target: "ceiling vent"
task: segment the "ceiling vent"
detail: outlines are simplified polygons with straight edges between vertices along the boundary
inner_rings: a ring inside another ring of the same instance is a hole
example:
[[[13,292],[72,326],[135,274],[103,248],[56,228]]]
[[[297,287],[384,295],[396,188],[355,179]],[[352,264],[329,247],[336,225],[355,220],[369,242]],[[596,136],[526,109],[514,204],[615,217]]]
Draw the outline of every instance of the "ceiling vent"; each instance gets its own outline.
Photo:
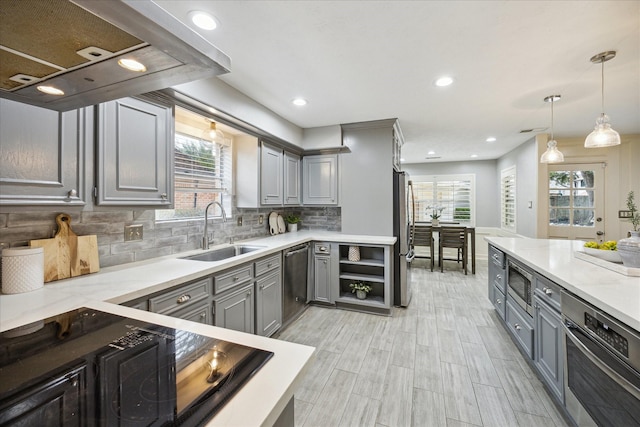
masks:
[[[0,96],[10,99],[60,111],[78,108],[126,96],[135,95],[229,72],[230,59],[205,39],[151,0],[112,0],[106,1],[84,0],[1,0],[0,13],[3,28],[0,34]],[[120,64],[134,60],[144,65],[136,71],[123,68]],[[36,88],[44,86],[54,87],[64,95],[47,94]]]
[[[519,134],[520,133],[529,133],[534,132],[539,133],[537,132],[542,132],[548,129],[548,127],[540,127],[536,128],[526,129],[520,130]]]
[[[439,159],[442,157],[440,156],[429,156],[425,157],[426,160],[430,160]]]

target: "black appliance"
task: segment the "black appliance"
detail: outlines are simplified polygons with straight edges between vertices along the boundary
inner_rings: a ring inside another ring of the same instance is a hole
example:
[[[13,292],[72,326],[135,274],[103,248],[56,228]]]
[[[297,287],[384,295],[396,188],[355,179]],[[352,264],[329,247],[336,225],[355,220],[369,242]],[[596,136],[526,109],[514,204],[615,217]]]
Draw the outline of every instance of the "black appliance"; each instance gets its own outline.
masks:
[[[508,293],[517,304],[522,308],[531,316],[533,316],[533,309],[532,305],[533,297],[533,272],[523,265],[508,258],[507,263],[507,275]]]
[[[394,258],[393,262],[394,266],[393,289],[394,300],[393,304],[397,306],[408,307],[411,297],[411,265],[415,256],[412,238],[413,234],[410,228],[414,227],[415,207],[412,183],[408,178],[407,172],[400,172],[393,170],[393,232],[397,240],[394,246]]]
[[[146,322],[85,308],[81,308],[0,334],[0,425],[148,426],[195,426],[204,424],[272,357],[273,353]]]
[[[640,334],[569,293],[562,291],[561,296],[565,353],[566,357],[564,370],[565,396],[565,406],[576,423],[581,426],[595,425],[605,427],[625,427],[640,426]]]
[[[309,243],[289,248],[283,252],[284,260],[284,269],[283,292],[282,298],[283,306],[283,317],[282,321],[283,327],[287,325],[297,318],[303,312],[306,307],[307,299]]]

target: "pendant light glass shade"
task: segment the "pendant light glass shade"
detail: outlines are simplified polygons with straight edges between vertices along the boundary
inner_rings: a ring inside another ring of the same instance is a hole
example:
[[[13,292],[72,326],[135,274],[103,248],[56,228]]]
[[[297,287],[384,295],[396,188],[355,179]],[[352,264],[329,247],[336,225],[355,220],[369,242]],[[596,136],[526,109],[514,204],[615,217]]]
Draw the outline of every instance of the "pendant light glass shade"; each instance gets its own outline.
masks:
[[[557,143],[554,139],[553,130],[554,121],[553,123],[553,103],[559,101],[562,95],[552,95],[544,98],[544,102],[549,102],[551,105],[551,138],[547,144],[547,149],[542,155],[540,159],[540,163],[559,163],[564,162],[564,155],[558,150]]]
[[[612,129],[607,115],[603,113],[596,121],[596,125],[593,132],[590,133],[587,137],[584,144],[585,148],[594,148],[614,146],[621,144],[620,136],[619,133]]]
[[[224,133],[220,130],[216,128],[216,122],[210,121],[209,129],[204,130],[201,137],[203,139],[222,144],[225,138]]]
[[[604,112],[604,62],[614,58],[616,55],[616,51],[608,51],[597,54],[590,59],[592,63],[602,63],[601,76],[601,83],[602,113],[597,119],[594,131],[589,134],[586,139],[584,145],[585,148],[596,148],[613,146],[621,144],[620,135],[612,128],[609,122],[609,118]]]

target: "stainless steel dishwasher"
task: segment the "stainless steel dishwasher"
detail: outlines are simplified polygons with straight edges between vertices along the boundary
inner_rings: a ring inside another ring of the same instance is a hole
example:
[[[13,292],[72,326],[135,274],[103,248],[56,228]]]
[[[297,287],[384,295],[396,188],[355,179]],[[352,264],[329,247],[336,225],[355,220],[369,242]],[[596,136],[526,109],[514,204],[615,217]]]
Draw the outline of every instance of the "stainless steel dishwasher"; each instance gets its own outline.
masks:
[[[284,251],[284,265],[283,300],[283,326],[285,326],[302,313],[306,306],[307,296],[308,264],[308,259],[309,243],[290,248]]]

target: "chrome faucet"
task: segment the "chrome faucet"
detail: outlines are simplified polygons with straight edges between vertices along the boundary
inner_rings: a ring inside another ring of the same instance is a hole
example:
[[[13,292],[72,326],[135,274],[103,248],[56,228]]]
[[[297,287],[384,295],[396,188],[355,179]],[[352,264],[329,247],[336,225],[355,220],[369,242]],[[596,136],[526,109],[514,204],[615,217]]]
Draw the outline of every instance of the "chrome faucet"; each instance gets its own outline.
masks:
[[[227,220],[226,213],[221,203],[217,201],[213,201],[207,205],[205,209],[204,222],[204,232],[202,240],[202,249],[206,250],[209,249],[210,240],[208,234],[208,211],[209,207],[213,205],[217,205],[221,208],[222,218],[224,224]]]

